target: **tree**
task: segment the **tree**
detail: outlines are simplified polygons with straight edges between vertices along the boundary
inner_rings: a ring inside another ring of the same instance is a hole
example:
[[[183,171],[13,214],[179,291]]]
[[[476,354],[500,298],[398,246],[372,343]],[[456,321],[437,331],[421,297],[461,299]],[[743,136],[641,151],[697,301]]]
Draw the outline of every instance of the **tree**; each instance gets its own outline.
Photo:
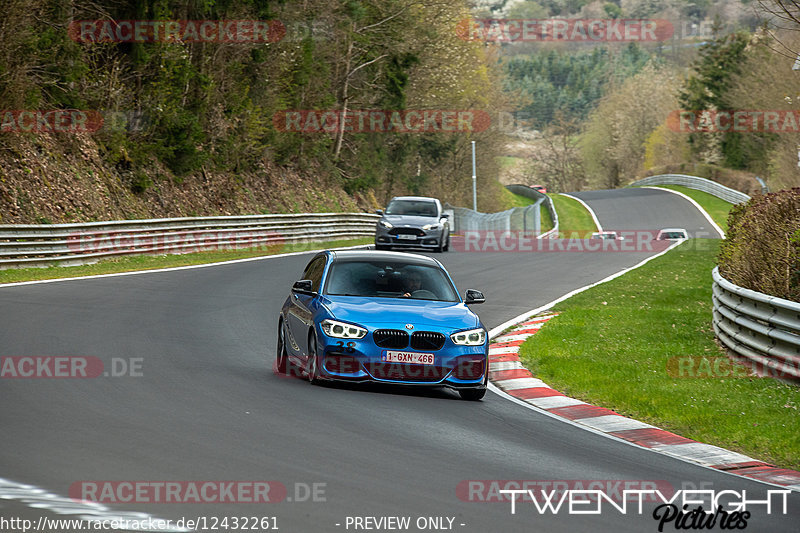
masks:
[[[569,120],[565,119],[562,113],[558,113],[553,123],[544,133],[542,140],[532,158],[532,162],[529,168],[529,181],[543,183],[553,192],[561,192],[579,190],[584,186],[585,175],[580,155],[578,140],[579,126],[575,119]]]
[[[733,107],[729,97],[729,93],[735,76],[741,71],[741,66],[745,58],[745,51],[750,41],[750,35],[744,31],[717,37],[701,48],[699,56],[693,65],[693,71],[684,84],[679,97],[684,110],[695,112],[728,110]],[[695,154],[701,155],[707,162],[714,162],[719,157],[726,166],[738,169],[746,168],[748,162],[759,149],[739,132],[730,131],[721,134],[714,132],[695,132],[690,134],[689,141]]]
[[[588,174],[593,181],[590,185],[602,188],[616,188],[635,178],[642,169],[645,155],[646,142],[651,135],[678,107],[676,94],[679,83],[677,76],[667,68],[649,64],[638,74],[628,79],[619,87],[606,96],[591,115],[581,142],[583,158]]]

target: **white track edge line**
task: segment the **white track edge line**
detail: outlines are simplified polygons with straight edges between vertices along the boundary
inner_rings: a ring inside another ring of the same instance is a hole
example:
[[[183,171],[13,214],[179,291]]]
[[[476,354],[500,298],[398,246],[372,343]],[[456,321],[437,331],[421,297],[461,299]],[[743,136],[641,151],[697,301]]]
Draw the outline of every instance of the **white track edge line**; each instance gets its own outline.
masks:
[[[489,337],[492,339],[510,327],[519,323],[541,312],[551,308],[561,302],[574,295],[606,282],[610,281],[627,273],[666,253],[686,241],[676,241],[666,249],[656,254],[646,258],[638,263],[632,266],[619,271],[591,284],[573,290],[555,300],[519,315],[493,328],[489,332]]]
[[[707,211],[693,199],[684,193],[670,189],[653,186],[643,186],[643,188],[658,190],[669,192],[680,196],[692,203],[699,211],[710,223],[723,240],[725,237],[725,232],[721,228],[712,218]]]
[[[763,484],[800,493],[800,488],[794,488],[794,486],[786,486],[755,478],[740,475],[730,471],[718,469],[694,461],[689,458],[665,453],[657,449],[645,447],[634,442],[629,441],[610,433],[603,432],[592,427],[581,424],[565,417],[560,416],[549,411],[538,407],[513,396],[498,388],[490,381],[487,388],[502,398],[508,400],[521,406],[561,422],[592,433],[638,449],[648,451],[686,463],[715,472],[731,475],[739,479],[744,479]],[[655,427],[655,429],[666,431],[661,428]]]
[[[717,469],[695,462],[688,458],[667,454],[655,449],[648,448],[616,436],[576,422],[572,420],[555,414],[535,406],[511,395],[500,389],[490,381],[487,388],[501,397],[541,414],[584,430],[642,450],[649,450],[660,455],[673,458],[689,464],[716,472],[728,474],[739,479],[743,478],[784,489],[789,487],[754,478],[740,475],[729,471]],[[642,266],[648,262],[668,252],[686,241],[677,241],[665,250],[647,258],[633,266],[622,270],[601,280],[577,289],[573,290],[559,298],[509,320],[493,328],[489,332],[490,340],[509,327],[521,322],[541,312],[550,308],[574,295],[606,282],[610,281],[626,273]],[[800,488],[790,488],[796,492],[800,492]]]
[[[263,260],[293,256],[312,253],[327,250],[343,250],[365,248],[373,245],[358,245],[346,247],[328,248],[321,248],[309,250],[262,256],[221,261],[209,263],[152,269],[93,275],[48,279],[6,283],[0,283],[0,289],[10,287],[37,284],[61,282],[92,279],[124,276],[176,271],[219,266],[240,263]],[[179,254],[166,254],[169,255],[181,255]]]
[[[594,222],[597,227],[598,232],[602,232],[603,230],[598,218],[593,210],[586,202],[579,198],[565,193],[558,193],[561,195],[572,199],[577,201],[581,204],[587,209],[591,216]]]

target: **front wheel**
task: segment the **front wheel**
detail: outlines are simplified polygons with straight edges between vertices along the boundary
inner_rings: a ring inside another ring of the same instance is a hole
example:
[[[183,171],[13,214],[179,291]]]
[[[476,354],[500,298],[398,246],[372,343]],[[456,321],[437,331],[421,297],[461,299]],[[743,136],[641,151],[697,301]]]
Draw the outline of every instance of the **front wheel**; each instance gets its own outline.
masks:
[[[306,367],[306,372],[309,382],[313,384],[318,384],[320,380],[320,376],[319,363],[317,353],[316,335],[312,332],[309,336],[308,345],[308,359]]]
[[[288,357],[286,351],[285,336],[283,322],[280,320],[278,328],[278,335],[276,361],[276,368],[278,373],[285,374],[287,373],[287,363]]]
[[[487,388],[483,387],[482,388],[464,389],[458,391],[462,399],[468,401],[477,401],[482,399],[485,396]]]

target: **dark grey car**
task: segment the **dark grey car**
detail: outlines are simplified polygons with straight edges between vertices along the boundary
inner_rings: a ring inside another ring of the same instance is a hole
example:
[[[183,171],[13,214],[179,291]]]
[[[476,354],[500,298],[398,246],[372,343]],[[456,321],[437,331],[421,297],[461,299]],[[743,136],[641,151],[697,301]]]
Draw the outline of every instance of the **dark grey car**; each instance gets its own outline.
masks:
[[[381,217],[376,226],[375,244],[377,249],[388,249],[392,247],[412,247],[428,249],[440,252],[449,250],[450,230],[447,214],[443,212],[442,205],[438,199],[426,197],[409,196],[393,197],[385,211],[380,210],[376,211]]]

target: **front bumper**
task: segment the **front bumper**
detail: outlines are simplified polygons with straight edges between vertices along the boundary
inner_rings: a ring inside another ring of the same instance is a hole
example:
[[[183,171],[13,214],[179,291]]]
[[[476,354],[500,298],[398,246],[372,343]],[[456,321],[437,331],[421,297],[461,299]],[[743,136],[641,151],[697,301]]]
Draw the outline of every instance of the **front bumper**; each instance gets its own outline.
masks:
[[[424,230],[420,228],[407,228],[397,227],[388,229],[377,223],[376,228],[375,242],[377,245],[392,246],[399,246],[421,248],[434,248],[440,246],[444,237],[444,232],[441,228],[433,230]],[[404,236],[414,236],[413,240]]]
[[[321,333],[318,336],[318,353],[320,357],[321,379],[355,382],[362,382],[366,381],[404,385],[443,386],[455,389],[485,386],[488,373],[488,342],[480,346],[469,346],[455,345],[448,337],[442,349],[428,352],[406,348],[401,351],[434,354],[434,365],[408,364],[382,361],[381,356],[388,350],[373,343],[371,331],[364,339],[355,340],[330,338]]]

